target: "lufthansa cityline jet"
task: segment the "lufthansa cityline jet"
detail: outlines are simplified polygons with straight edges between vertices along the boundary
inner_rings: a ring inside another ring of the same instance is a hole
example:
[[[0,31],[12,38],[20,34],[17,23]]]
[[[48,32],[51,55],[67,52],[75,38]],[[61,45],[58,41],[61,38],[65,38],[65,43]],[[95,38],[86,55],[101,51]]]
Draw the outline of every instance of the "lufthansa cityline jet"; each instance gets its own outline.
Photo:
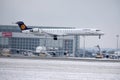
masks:
[[[15,23],[18,24],[18,25],[20,28],[23,34],[24,33],[28,33],[36,35],[45,35],[46,34],[52,36],[54,40],[57,40],[57,37],[60,36],[69,36],[73,35],[86,36],[99,36],[99,40],[102,34],[103,35],[105,34],[101,32],[101,30],[96,29],[82,28],[84,29],[80,28],[66,29],[48,29],[34,28],[29,28],[25,25],[23,21],[19,21]]]

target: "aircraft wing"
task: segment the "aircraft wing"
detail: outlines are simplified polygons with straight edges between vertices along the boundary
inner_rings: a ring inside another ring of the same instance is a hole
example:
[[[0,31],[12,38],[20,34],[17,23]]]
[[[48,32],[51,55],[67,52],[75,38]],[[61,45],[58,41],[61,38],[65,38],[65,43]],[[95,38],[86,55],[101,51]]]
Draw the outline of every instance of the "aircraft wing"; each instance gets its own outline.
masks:
[[[55,36],[66,36],[68,34],[64,33],[52,33],[43,31],[43,34],[51,36],[57,35]]]
[[[50,33],[46,32],[43,32],[44,35],[48,35],[52,37],[53,37],[54,40],[57,40],[57,37],[60,36],[67,36],[67,34],[63,33],[52,33],[48,32]]]

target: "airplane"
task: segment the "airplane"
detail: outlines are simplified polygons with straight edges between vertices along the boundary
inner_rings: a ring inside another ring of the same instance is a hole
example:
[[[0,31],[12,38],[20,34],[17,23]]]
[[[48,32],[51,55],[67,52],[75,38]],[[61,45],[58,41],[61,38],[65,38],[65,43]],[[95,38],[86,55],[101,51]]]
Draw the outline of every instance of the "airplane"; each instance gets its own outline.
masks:
[[[99,40],[101,37],[101,35],[104,35],[103,31],[102,33],[101,30],[96,29],[82,28],[84,29],[79,28],[67,29],[48,29],[34,28],[29,28],[25,25],[23,21],[19,21],[15,23],[16,25],[17,23],[20,28],[23,34],[24,33],[25,33],[37,35],[45,35],[46,34],[53,37],[54,40],[57,40],[57,37],[60,36],[69,36],[73,35],[86,36],[99,36]]]

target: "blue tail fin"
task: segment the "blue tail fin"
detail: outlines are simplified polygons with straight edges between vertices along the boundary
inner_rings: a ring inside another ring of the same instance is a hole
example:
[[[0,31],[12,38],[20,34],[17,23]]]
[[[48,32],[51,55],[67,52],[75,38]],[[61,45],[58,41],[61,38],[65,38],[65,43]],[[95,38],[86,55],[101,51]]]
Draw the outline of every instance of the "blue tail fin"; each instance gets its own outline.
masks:
[[[26,30],[30,28],[27,28],[27,27],[24,23],[23,21],[19,21],[15,23],[19,25],[17,26],[19,26],[21,30]]]

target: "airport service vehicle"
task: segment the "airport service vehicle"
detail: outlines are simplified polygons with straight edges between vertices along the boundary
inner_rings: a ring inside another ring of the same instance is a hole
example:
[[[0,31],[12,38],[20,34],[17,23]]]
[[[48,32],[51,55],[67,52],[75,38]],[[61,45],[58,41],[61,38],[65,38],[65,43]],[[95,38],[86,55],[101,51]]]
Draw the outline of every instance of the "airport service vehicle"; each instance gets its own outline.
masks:
[[[37,56],[49,56],[51,55],[47,53],[47,51],[46,47],[42,46],[38,46],[37,48],[36,46],[36,50],[35,53],[39,55]]]
[[[10,51],[10,49],[6,49],[6,48],[1,51],[1,56],[11,57],[9,56],[11,56]]]

